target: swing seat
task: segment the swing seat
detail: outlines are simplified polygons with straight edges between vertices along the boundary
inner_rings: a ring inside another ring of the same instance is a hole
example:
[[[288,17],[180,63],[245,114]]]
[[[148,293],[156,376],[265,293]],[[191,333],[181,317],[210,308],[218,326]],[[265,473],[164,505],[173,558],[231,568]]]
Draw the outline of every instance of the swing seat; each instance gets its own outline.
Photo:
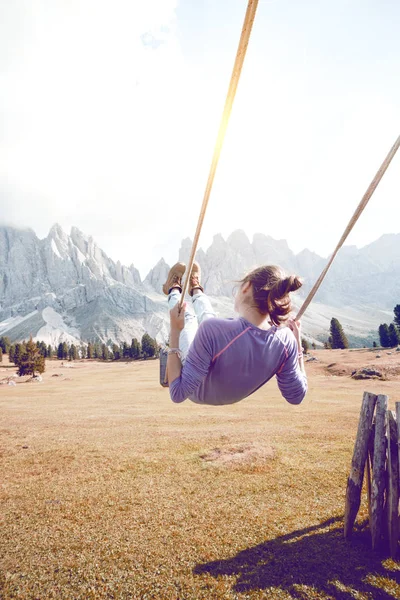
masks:
[[[168,348],[161,348],[159,353],[160,375],[160,385],[163,387],[169,387],[167,371]]]

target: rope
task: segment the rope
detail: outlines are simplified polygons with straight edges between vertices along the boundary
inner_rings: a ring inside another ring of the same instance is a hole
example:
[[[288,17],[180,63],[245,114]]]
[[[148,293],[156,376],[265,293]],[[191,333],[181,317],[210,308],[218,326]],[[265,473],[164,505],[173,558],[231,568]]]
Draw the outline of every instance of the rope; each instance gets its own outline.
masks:
[[[191,253],[184,283],[183,283],[181,299],[179,305],[179,310],[181,309],[188,286],[200,235],[212,187],[224,140],[242,68],[258,4],[258,0],[248,0],[248,4],[240,39],[226,99],[215,146],[199,218],[192,246]]]
[[[400,146],[400,136],[399,136],[383,162],[356,209],[340,240],[326,266],[317,280],[300,309],[296,317],[296,320],[300,319],[308,307],[325,277],[338,252],[356,223],[381,180],[397,151]]]

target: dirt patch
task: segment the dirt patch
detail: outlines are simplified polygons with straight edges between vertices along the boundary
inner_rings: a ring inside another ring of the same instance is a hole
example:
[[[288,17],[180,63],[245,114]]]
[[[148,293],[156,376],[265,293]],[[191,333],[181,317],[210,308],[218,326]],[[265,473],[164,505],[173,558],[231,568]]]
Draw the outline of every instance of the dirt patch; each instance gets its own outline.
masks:
[[[332,363],[326,367],[327,370],[330,375],[341,376],[346,376],[351,375],[352,370],[351,366],[347,365],[343,365],[335,363]]]
[[[259,464],[274,457],[274,451],[271,446],[252,443],[239,443],[215,448],[208,452],[199,455],[203,461],[213,465],[226,467],[240,465],[248,465]]]

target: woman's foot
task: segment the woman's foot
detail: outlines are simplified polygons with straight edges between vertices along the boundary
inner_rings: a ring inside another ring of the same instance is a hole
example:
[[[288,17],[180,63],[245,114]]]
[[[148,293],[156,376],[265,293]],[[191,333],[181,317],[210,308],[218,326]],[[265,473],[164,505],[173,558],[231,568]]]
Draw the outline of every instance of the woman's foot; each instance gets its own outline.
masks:
[[[194,291],[199,290],[203,292],[204,292],[204,288],[200,285],[201,271],[200,265],[196,262],[194,262],[193,265],[190,277],[189,286],[189,296],[193,296]]]
[[[175,288],[182,292],[182,278],[186,269],[186,263],[178,262],[170,269],[167,280],[162,289],[165,295],[168,295],[170,292],[170,290]]]

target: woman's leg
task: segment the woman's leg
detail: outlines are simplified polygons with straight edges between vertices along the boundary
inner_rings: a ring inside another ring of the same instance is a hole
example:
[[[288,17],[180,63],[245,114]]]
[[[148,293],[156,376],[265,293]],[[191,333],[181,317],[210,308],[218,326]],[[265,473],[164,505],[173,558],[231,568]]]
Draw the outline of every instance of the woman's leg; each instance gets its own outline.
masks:
[[[216,318],[216,314],[207,295],[199,289],[193,290],[192,302],[197,319],[199,324],[208,319],[212,318]]]
[[[184,329],[181,331],[179,341],[179,348],[182,354],[182,364],[184,363],[190,346],[196,334],[198,328],[198,324],[196,316],[191,305],[187,304],[185,312],[185,322]],[[173,288],[168,295],[168,302],[169,310],[172,310],[176,304],[181,300],[181,293],[178,288]]]

